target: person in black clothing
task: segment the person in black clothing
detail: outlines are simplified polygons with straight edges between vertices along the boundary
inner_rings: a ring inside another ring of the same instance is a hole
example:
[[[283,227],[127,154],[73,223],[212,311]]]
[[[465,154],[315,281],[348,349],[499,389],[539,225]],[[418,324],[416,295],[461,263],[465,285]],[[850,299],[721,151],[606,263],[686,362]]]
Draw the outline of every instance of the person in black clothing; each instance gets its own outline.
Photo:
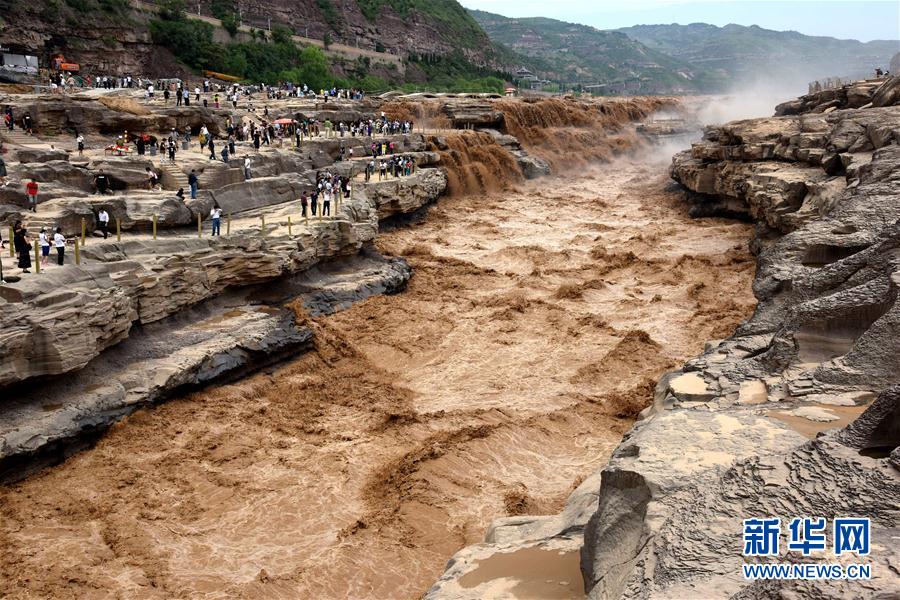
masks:
[[[109,180],[101,168],[95,178],[95,182],[96,188],[98,193],[102,195],[106,193],[109,188]]]
[[[18,254],[18,265],[23,271],[23,273],[30,273],[31,261],[31,252],[32,246],[27,236],[27,231],[18,221],[17,226],[14,230],[14,244],[15,250]]]
[[[310,199],[310,208],[312,216],[316,216],[317,212],[318,200],[318,190],[314,189],[311,194]]]
[[[146,144],[144,139],[142,135],[138,135],[136,142],[136,148],[138,155],[144,155],[146,148]]]
[[[210,155],[209,158],[213,160],[217,159],[216,158],[214,145],[214,141],[212,137],[211,136],[208,143],[208,147],[210,151]]]
[[[307,211],[309,202],[307,197],[306,192],[302,192],[300,200],[301,200],[302,215],[304,218],[307,217]]]

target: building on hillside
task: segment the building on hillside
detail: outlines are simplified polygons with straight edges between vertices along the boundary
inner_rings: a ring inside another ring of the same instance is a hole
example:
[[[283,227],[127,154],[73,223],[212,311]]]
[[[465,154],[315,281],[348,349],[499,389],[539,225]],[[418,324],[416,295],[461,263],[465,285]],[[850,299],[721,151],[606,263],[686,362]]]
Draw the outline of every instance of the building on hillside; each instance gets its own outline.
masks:
[[[520,87],[525,87],[532,90],[540,89],[542,83],[539,77],[523,66],[522,68],[518,69],[515,74],[520,83]]]

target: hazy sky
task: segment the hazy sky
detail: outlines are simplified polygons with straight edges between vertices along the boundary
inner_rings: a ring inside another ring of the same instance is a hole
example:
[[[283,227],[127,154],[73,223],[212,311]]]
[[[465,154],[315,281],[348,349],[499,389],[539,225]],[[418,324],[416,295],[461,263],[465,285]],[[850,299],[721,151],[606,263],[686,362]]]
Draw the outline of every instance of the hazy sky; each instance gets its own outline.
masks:
[[[590,25],[602,29],[610,29],[640,24],[679,23],[705,22],[721,26],[730,23],[745,25],[755,24],[765,28],[779,30],[793,30],[810,35],[820,35],[869,41],[873,39],[900,39],[900,0],[874,1],[837,0],[833,1],[725,0],[714,2],[670,0],[460,0],[465,7],[484,10],[512,17],[526,17],[541,16]]]

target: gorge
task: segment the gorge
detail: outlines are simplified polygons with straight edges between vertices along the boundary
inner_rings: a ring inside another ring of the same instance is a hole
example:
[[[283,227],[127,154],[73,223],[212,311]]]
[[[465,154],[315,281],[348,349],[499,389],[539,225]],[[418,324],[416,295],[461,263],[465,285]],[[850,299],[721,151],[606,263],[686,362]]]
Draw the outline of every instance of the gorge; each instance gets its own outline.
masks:
[[[218,164],[202,174],[208,194],[175,210],[166,199],[131,189],[128,161],[59,157],[46,162],[59,178],[42,208],[74,231],[95,200],[76,191],[78,177],[104,164],[127,188],[119,212],[128,225],[125,242],[89,241],[84,266],[2,286],[2,453],[0,594],[12,596],[267,597],[619,597],[827,595],[819,582],[749,584],[740,577],[740,518],[752,514],[805,509],[869,516],[873,523],[873,592],[897,590],[896,498],[900,497],[895,307],[900,77],[820,93],[778,106],[779,116],[714,125],[688,151],[667,155],[672,138],[686,147],[687,104],[675,98],[521,100],[465,97],[372,99],[327,107],[283,103],[273,110],[340,120],[381,112],[424,125],[424,132],[397,137],[398,147],[417,157],[419,170],[408,178],[364,182],[361,161],[338,161],[336,140],[309,141],[303,152],[267,150],[259,160],[259,178],[243,182]],[[199,108],[172,112],[153,105],[139,118],[81,98],[82,111],[50,111],[55,100],[7,97],[46,122],[86,113],[85,125],[216,118]],[[332,220],[299,224],[295,197],[325,167],[352,176],[353,192]],[[234,208],[233,231],[219,240],[191,235],[192,222],[215,201]],[[166,209],[169,220],[160,240],[149,240],[147,215]],[[22,147],[15,174],[38,168]],[[3,203],[19,206],[11,190]]]

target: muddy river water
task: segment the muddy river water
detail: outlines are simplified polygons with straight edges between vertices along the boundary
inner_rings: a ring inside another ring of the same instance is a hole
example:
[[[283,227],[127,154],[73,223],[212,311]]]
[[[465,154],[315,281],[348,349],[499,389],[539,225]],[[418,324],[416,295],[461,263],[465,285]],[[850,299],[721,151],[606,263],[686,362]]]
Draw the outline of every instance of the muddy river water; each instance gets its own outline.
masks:
[[[380,233],[377,244],[382,253],[406,257],[416,270],[405,293],[373,298],[344,312],[310,322],[316,333],[316,349],[271,372],[193,394],[138,413],[117,425],[91,449],[46,472],[0,490],[0,597],[225,598],[416,598],[429,587],[456,549],[481,540],[489,521],[498,516],[555,512],[582,478],[600,467],[650,396],[656,377],[702,350],[705,341],[726,336],[751,313],[754,262],[747,249],[752,226],[725,220],[691,220],[678,192],[669,189],[664,164],[622,161],[523,184],[506,191],[442,199],[421,222]]]

